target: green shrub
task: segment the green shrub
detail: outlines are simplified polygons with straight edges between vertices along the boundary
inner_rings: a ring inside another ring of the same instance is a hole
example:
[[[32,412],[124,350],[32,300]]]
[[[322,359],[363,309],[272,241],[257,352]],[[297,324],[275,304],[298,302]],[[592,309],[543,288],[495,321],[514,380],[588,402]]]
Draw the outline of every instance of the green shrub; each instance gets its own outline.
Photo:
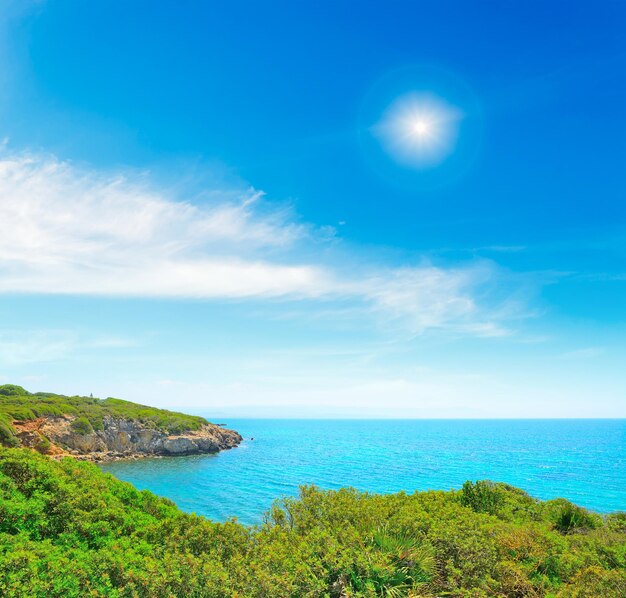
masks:
[[[41,435],[36,444],[35,449],[40,453],[44,454],[48,453],[52,445],[50,441],[47,437]]]
[[[404,595],[408,592],[420,588],[425,588],[434,577],[436,570],[435,552],[432,547],[407,532],[391,532],[387,527],[383,526],[373,534],[371,544],[379,554],[385,558],[383,563],[375,563],[361,576],[353,573],[350,577],[350,582],[354,590],[361,591],[371,588],[379,595]]]
[[[460,503],[479,513],[496,514],[504,503],[504,494],[502,489],[492,482],[487,480],[474,482],[466,481],[463,485],[460,494]]]
[[[313,487],[302,487],[299,497],[277,501],[259,527],[249,528],[232,521],[220,525],[179,511],[173,503],[102,473],[95,465],[67,458],[57,461],[28,450],[0,448],[0,596],[27,596],[162,597],[321,598],[393,596],[623,598],[626,580],[626,533],[610,526],[619,516],[607,518],[585,534],[560,534],[553,530],[555,514],[564,501],[536,502],[517,489],[496,484],[505,504],[501,513],[493,515],[461,505],[461,492],[428,492],[386,495],[365,494],[355,490],[323,491]]]
[[[14,430],[11,424],[7,419],[0,417],[0,445],[11,447],[18,446],[19,442],[15,435]]]
[[[0,395],[11,396],[21,396],[30,394],[24,389],[20,386],[9,384],[0,385]]]
[[[554,499],[556,500],[546,502],[545,507],[548,513],[548,517],[552,520],[555,529],[561,533],[565,534],[574,532],[594,529],[600,526],[602,522],[598,516],[564,499]]]
[[[572,584],[565,587],[557,594],[558,598],[621,598],[626,596],[626,572],[617,570],[608,570],[594,565],[583,570],[576,575]]]
[[[616,532],[621,533],[626,533],[626,512],[621,511],[610,514],[607,518],[607,524],[608,528]]]
[[[38,416],[28,407],[19,405],[13,408],[10,412],[11,419],[21,421],[26,421],[35,419]]]
[[[85,417],[79,417],[71,422],[70,427],[73,431],[81,435],[85,435],[89,434],[93,432],[93,428],[89,420]]]

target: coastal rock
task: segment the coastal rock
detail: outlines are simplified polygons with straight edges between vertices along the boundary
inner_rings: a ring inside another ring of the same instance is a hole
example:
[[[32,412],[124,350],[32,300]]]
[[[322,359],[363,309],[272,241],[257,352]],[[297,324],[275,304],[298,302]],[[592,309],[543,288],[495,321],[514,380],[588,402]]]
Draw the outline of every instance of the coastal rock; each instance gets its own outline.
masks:
[[[71,454],[75,456],[100,461],[132,457],[153,456],[186,455],[213,453],[237,446],[243,439],[237,432],[212,424],[204,424],[201,428],[174,435],[168,434],[144,422],[107,416],[103,420],[103,429],[83,434],[78,433],[71,428],[71,423],[75,418],[68,416],[49,416],[26,422],[14,422],[18,437],[23,445],[35,448],[42,437],[46,438],[53,444],[47,452],[51,454]]]

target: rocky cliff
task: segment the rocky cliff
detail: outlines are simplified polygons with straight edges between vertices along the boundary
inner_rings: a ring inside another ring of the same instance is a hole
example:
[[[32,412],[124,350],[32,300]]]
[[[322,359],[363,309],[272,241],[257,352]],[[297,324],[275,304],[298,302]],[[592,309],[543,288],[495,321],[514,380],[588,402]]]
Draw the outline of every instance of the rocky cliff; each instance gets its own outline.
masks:
[[[169,434],[141,421],[107,416],[103,420],[103,429],[80,433],[76,432],[71,426],[74,416],[47,416],[28,421],[14,421],[13,425],[20,443],[51,455],[70,454],[77,457],[98,461],[132,457],[186,455],[212,453],[235,447],[242,441],[242,437],[236,432],[208,422],[197,429],[178,434]]]

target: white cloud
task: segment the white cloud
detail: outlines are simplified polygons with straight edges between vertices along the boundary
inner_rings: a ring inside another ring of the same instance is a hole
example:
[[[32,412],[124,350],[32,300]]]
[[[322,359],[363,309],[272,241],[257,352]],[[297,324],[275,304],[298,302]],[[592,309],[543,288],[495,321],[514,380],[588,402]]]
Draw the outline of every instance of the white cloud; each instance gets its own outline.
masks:
[[[50,157],[23,155],[0,159],[0,221],[3,233],[0,237],[0,292],[180,297],[238,297],[254,295],[277,295],[302,292],[314,296],[323,276],[313,267],[265,262],[261,260],[242,260],[237,254],[257,249],[288,245],[298,234],[301,227],[282,220],[280,213],[262,217],[255,215],[252,207],[259,195],[250,191],[237,204],[229,199],[206,207],[169,200],[144,181],[118,177],[107,177],[83,171]]]
[[[556,356],[558,359],[575,360],[584,360],[594,358],[602,355],[605,353],[605,349],[602,347],[586,347],[562,353]]]
[[[9,367],[35,363],[54,361],[65,358],[72,352],[75,344],[73,335],[63,331],[26,331],[0,330],[0,363],[4,367]]]
[[[312,228],[299,224],[287,210],[267,211],[259,192],[224,190],[205,194],[202,201],[181,201],[174,192],[157,188],[144,174],[104,174],[39,154],[16,154],[3,150],[0,160],[0,293],[68,294],[73,295],[221,299],[262,298],[347,300],[352,308],[372,313],[415,334],[430,328],[444,328],[486,337],[504,333],[502,304],[495,310],[493,298],[483,297],[485,286],[497,279],[497,269],[488,261],[461,268],[447,269],[426,265],[397,268],[372,267],[355,256],[333,260],[302,257],[313,253],[316,241],[328,237],[321,228],[316,235]]]
[[[89,350],[116,350],[139,346],[137,340],[128,338],[109,336],[98,336],[88,337],[71,330],[60,330],[50,329],[32,330],[0,329],[0,367],[12,367],[35,363],[41,363],[62,361],[76,356],[78,352]]]
[[[393,269],[382,273],[376,277],[363,281],[362,292],[373,304],[375,310],[381,313],[387,322],[394,321],[413,333],[419,333],[430,328],[452,328],[481,336],[498,336],[506,332],[495,322],[487,320],[482,308],[475,299],[475,294],[480,285],[496,275],[493,265],[483,263],[467,269],[442,269],[426,265],[421,267]]]
[[[623,389],[601,385],[602,392],[597,393],[598,383],[597,379],[563,380],[562,372],[553,372],[544,377],[529,379],[523,383],[508,369],[504,371],[488,370],[457,371],[454,366],[413,373],[398,367],[375,372],[369,368],[351,369],[345,374],[338,368],[307,368],[306,363],[296,369],[268,362],[266,368],[274,368],[276,374],[270,378],[246,375],[243,379],[229,382],[212,381],[194,382],[167,380],[118,383],[116,392],[135,401],[166,407],[171,405],[172,396],[180,397],[177,408],[207,415],[211,418],[256,417],[297,418],[301,417],[340,418],[484,418],[567,417],[623,417]],[[595,391],[598,398],[590,403],[589,398]],[[247,371],[245,362],[239,364],[241,371]]]

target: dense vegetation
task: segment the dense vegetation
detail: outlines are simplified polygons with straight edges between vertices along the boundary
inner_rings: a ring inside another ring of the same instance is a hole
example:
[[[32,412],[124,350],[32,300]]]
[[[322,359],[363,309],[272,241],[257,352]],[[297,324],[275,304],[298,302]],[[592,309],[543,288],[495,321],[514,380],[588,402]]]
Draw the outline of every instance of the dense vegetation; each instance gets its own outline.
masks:
[[[219,524],[179,511],[173,503],[102,473],[95,465],[67,458],[57,461],[25,449],[0,448],[0,596],[75,596],[198,597],[413,596],[489,596],[626,597],[626,514],[614,514],[604,518],[561,499],[541,502],[510,486],[488,482],[466,483],[461,491],[384,495],[370,495],[347,489],[330,493],[306,486],[298,499],[286,499],[275,505],[258,528],[247,528],[235,522]]]
[[[208,422],[203,418],[146,406],[114,398],[100,399],[91,397],[67,396],[50,393],[30,393],[18,385],[0,385],[0,444],[7,446],[18,446],[12,424],[13,420],[22,421],[35,419],[44,416],[53,416],[68,415],[76,417],[71,427],[78,433],[83,434],[103,429],[103,417],[108,416],[137,420],[171,434],[175,434],[198,429]]]

